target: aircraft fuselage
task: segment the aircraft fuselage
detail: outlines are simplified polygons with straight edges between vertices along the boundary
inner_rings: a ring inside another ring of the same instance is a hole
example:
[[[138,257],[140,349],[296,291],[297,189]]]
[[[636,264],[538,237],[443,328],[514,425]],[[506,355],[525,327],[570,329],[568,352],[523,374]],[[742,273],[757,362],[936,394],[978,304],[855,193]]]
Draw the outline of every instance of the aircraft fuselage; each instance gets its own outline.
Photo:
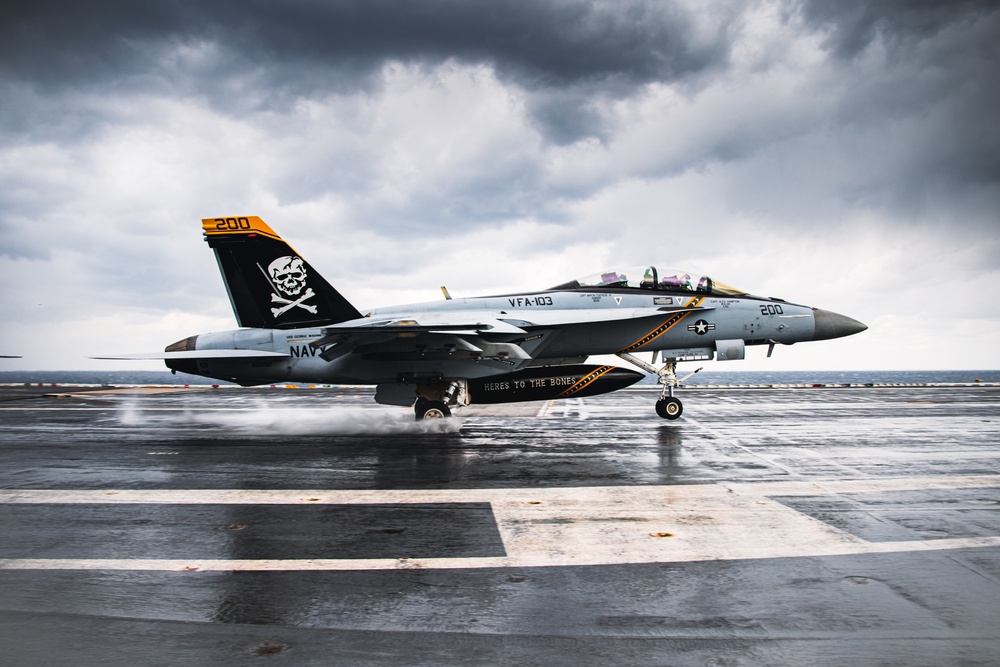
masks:
[[[663,357],[682,360],[743,358],[743,346],[792,343],[816,340],[816,309],[773,299],[753,297],[720,297],[696,294],[633,293],[610,289],[546,291],[500,296],[456,299],[369,310],[365,320],[392,320],[416,316],[433,321],[435,313],[454,317],[455,312],[501,320],[523,328],[529,335],[499,335],[514,340],[532,356],[534,366],[547,360],[582,359],[594,355],[659,351]],[[201,360],[167,363],[174,369],[245,384],[292,382],[376,384],[417,377],[449,378],[448,362],[473,356],[458,349],[444,347],[424,334],[413,335],[430,339],[421,359],[401,353],[397,360],[383,344],[377,352],[355,354],[327,361],[320,356],[324,349],[310,345],[322,337],[323,328],[312,327],[291,329],[244,329],[199,335],[196,350],[240,348],[287,353],[287,358]],[[474,367],[462,367],[463,377],[480,377],[509,372],[524,364],[482,357]],[[532,324],[540,313],[565,313],[565,320],[548,326]],[[625,319],[594,320],[595,311],[606,309],[630,316]],[[414,341],[406,340],[404,349],[412,349]]]

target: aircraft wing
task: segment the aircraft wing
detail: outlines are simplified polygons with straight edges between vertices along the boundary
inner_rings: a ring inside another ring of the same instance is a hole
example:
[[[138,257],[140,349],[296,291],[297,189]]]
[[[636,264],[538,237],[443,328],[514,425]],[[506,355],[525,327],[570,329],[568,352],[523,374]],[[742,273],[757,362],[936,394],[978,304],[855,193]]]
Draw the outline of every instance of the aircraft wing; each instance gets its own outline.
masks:
[[[682,312],[706,311],[711,308],[671,308],[666,307],[653,310],[648,308],[600,309],[569,309],[532,311],[526,318],[507,318],[481,317],[471,322],[468,313],[428,313],[405,318],[371,321],[355,320],[323,328],[323,337],[312,343],[317,347],[344,340],[350,336],[388,335],[392,337],[406,337],[421,333],[461,335],[506,334],[522,335],[528,333],[525,327],[544,327],[645,318],[656,318]]]
[[[426,313],[403,318],[374,320],[355,320],[322,328],[322,337],[310,343],[313,348],[323,348],[319,356],[328,361],[350,354],[360,348],[368,354],[410,359],[417,354],[425,358],[428,353],[473,358],[481,357],[526,360],[531,358],[518,344],[504,342],[484,342],[482,336],[486,334],[498,334],[502,337],[526,336],[526,331],[504,321],[487,316],[476,318],[476,314],[462,313]],[[476,337],[475,343],[465,340],[468,336]]]
[[[468,313],[427,313],[404,319],[391,319],[368,322],[356,320],[322,328],[322,337],[310,343],[313,348],[322,349],[319,356],[328,362],[362,349],[368,355],[387,355],[397,359],[409,358],[416,354],[424,358],[430,353],[447,354],[449,358],[490,358],[525,361],[532,358],[530,351],[521,346],[530,329],[558,329],[564,326],[647,318],[664,318],[676,313],[708,310],[703,308],[623,309],[589,309],[519,312],[524,318],[507,318],[481,317],[472,322]],[[465,336],[475,336],[475,340],[468,340]]]
[[[382,352],[405,357],[414,351],[424,356],[429,349],[445,352],[450,355],[459,352],[475,358],[480,356],[524,361],[532,358],[517,342],[506,342],[529,334],[528,329],[549,328],[559,329],[563,326],[647,318],[660,318],[677,313],[711,310],[708,308],[688,307],[684,308],[624,308],[520,311],[518,318],[470,317],[469,313],[427,313],[405,318],[374,320],[358,319],[322,328],[322,337],[310,343],[315,349],[326,348],[318,355],[329,361],[353,352],[361,347],[376,353]],[[166,352],[104,355],[89,357],[95,359],[128,360],[180,360],[213,359],[288,358],[290,353],[248,349],[206,349]],[[469,342],[464,336],[477,336],[476,342]],[[492,341],[483,343],[484,334]]]
[[[353,338],[373,337],[381,339],[413,337],[419,334],[444,334],[452,336],[465,335],[480,335],[484,333],[503,334],[526,334],[526,331],[503,320],[487,317],[480,318],[476,321],[471,321],[468,314],[461,314],[457,320],[454,313],[434,313],[434,314],[396,319],[378,320],[370,322],[355,320],[323,328],[323,337],[311,343],[315,348]]]
[[[288,358],[290,354],[277,352],[245,349],[207,349],[203,350],[195,350],[168,352],[125,354],[97,356],[88,357],[94,359],[127,360],[173,360],[196,359],[230,359],[253,358]]]

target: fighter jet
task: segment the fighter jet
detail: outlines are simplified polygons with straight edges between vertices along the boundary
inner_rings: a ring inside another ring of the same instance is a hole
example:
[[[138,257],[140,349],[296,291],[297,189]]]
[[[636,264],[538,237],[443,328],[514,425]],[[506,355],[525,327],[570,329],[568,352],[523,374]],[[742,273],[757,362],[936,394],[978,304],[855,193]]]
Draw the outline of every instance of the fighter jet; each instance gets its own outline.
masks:
[[[661,389],[655,408],[658,415],[671,421],[682,416],[682,403],[674,394],[679,385],[677,364],[684,361],[744,359],[746,346],[773,346],[837,338],[865,331],[866,325],[843,315],[778,299],[755,296],[704,275],[654,266],[629,267],[605,271],[532,292],[454,299],[445,291],[441,301],[359,311],[258,216],[203,218],[204,239],[215,253],[240,330],[195,335],[168,345],[163,353],[96,357],[106,359],[163,359],[172,370],[246,385],[292,382],[376,385],[375,399],[379,404],[412,406],[417,420],[448,417],[454,409],[466,405],[585,397],[628,387],[644,377],[642,372],[614,366],[585,363],[590,356],[615,355],[644,372],[656,375]],[[651,351],[650,363],[634,355]]]

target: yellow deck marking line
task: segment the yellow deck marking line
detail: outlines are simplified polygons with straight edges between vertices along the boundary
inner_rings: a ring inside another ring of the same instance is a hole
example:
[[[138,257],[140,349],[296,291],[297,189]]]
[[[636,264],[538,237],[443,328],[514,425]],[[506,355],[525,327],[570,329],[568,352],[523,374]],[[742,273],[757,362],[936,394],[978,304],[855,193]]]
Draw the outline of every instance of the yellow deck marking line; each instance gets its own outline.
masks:
[[[634,351],[646,345],[664,334],[678,324],[684,319],[692,313],[689,311],[675,313],[657,327],[630,345],[619,351],[625,353]],[[684,306],[684,308],[698,307],[706,298],[705,296],[691,298]]]
[[[19,504],[271,504],[373,504],[487,502],[492,509],[507,556],[476,558],[294,559],[239,560],[217,559],[0,559],[0,569],[206,571],[271,570],[370,570],[450,568],[459,569],[601,565],[832,556],[1000,547],[1000,536],[872,543],[773,500],[774,496],[809,496],[869,492],[1000,487],[1000,475],[794,482],[728,483],[711,485],[391,491],[319,490],[120,490],[1,490],[0,503]],[[241,533],[233,532],[230,539],[238,543]]]

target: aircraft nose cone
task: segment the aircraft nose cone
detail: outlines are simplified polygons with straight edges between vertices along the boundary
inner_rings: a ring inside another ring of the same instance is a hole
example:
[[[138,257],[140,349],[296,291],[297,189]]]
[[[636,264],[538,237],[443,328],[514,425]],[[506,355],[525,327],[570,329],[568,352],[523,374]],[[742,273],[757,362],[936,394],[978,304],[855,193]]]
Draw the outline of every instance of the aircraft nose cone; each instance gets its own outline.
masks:
[[[848,336],[867,330],[866,325],[852,318],[830,311],[815,308],[814,312],[815,330],[813,340],[824,340]]]

